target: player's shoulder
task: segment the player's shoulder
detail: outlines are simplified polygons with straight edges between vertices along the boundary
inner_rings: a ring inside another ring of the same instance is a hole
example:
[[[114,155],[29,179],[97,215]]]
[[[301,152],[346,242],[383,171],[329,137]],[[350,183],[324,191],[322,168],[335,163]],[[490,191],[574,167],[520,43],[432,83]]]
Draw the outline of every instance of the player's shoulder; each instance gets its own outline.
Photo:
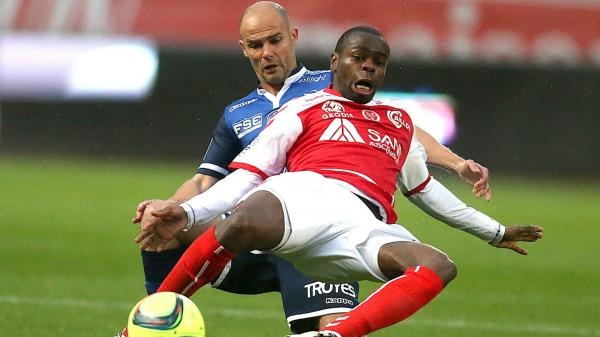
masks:
[[[327,70],[310,70],[302,66],[300,70],[289,77],[287,81],[290,83],[289,92],[295,92],[295,96],[301,94],[308,92],[313,92],[324,88],[331,83],[332,79],[331,71]]]
[[[397,99],[389,98],[376,98],[367,104],[375,108],[384,109],[388,109],[401,112],[406,114],[410,116],[410,112],[407,109],[406,102]]]
[[[320,82],[328,84],[331,82],[332,75],[330,70],[312,70],[306,69],[299,77],[296,83],[320,83]]]
[[[337,99],[338,97],[329,93],[324,89],[322,89],[317,91],[309,93],[303,95],[293,99],[284,104],[280,110],[280,112],[285,110],[292,111],[296,113],[303,111],[311,107],[324,102]]]
[[[256,89],[245,96],[232,102],[224,108],[224,113],[227,114],[233,113],[237,111],[251,109],[253,104],[255,104],[259,101],[261,97],[258,93]]]
[[[396,99],[390,98],[376,98],[367,104],[374,106],[384,106],[391,107],[399,109],[404,110],[403,108],[405,104],[401,101]]]

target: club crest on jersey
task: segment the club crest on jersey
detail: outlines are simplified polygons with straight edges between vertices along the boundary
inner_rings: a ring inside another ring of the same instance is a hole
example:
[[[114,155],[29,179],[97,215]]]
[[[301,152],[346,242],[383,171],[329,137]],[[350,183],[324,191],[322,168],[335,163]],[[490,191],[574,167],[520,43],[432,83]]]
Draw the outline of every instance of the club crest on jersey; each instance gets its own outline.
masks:
[[[362,114],[365,119],[374,121],[378,122],[380,121],[380,117],[378,113],[372,110],[362,110]]]
[[[338,102],[332,101],[326,101],[321,107],[323,111],[331,113],[334,112],[345,112],[343,105]]]
[[[402,118],[403,116],[402,112],[397,110],[387,110],[387,116],[390,121],[399,129],[403,127],[410,131],[411,130],[411,126]]]

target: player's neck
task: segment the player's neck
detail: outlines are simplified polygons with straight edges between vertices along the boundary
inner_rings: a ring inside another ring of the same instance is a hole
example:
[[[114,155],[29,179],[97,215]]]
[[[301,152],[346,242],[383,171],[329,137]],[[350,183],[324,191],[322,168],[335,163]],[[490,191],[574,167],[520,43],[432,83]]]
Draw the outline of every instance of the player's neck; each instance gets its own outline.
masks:
[[[276,96],[283,87],[284,84],[272,85],[270,85],[265,83],[261,83],[261,88],[274,96]]]

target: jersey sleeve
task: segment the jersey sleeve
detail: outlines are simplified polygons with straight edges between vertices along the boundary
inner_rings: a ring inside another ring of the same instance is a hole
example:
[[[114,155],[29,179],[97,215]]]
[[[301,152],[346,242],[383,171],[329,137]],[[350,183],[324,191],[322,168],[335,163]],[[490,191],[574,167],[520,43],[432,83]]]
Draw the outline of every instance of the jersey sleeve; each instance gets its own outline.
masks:
[[[439,220],[452,227],[459,229],[475,236],[495,246],[501,242],[505,232],[505,227],[497,221],[483,213],[467,205],[435,179],[431,178],[425,187],[420,191],[410,196],[409,200],[431,216]]]
[[[287,153],[303,130],[302,121],[294,111],[294,109],[289,109],[284,105],[257,138],[237,156],[229,166],[232,169],[242,168],[259,175],[264,179],[270,176],[278,174],[284,170],[287,160]]]
[[[419,192],[423,189],[431,178],[431,177],[426,164],[427,156],[424,148],[418,141],[414,135],[413,137],[407,157],[398,177],[397,182],[398,187],[405,196],[409,196]]]
[[[429,174],[426,164],[427,157],[424,148],[414,137],[407,158],[398,178],[398,185],[403,193],[409,200],[428,214],[450,226],[461,230],[476,236],[492,245],[497,245],[504,236],[505,228],[502,224],[479,211],[468,206]]]
[[[218,182],[206,191],[179,205],[186,211],[189,226],[198,223],[206,223],[218,215],[232,209],[247,192],[261,183],[262,179],[258,176],[250,172],[243,170],[238,170]]]
[[[210,142],[201,164],[198,168],[196,172],[221,179],[230,173],[228,166],[231,162],[242,150],[240,141],[235,134],[230,126],[227,122],[224,113],[213,132],[213,136]]]

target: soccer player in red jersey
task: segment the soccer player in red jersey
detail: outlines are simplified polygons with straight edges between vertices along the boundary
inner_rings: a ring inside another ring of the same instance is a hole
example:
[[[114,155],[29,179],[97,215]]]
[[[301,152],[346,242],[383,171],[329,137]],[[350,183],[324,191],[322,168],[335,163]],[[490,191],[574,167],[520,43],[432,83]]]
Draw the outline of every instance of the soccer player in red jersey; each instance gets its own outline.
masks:
[[[231,215],[208,230],[193,243],[157,291],[173,291],[189,296],[215,277],[237,253],[255,250],[275,253],[287,259],[308,276],[331,282],[373,280],[385,283],[361,304],[310,336],[359,337],[402,321],[432,300],[456,275],[456,266],[445,253],[420,241],[401,225],[397,225],[393,197],[397,186],[418,203],[420,194],[427,189],[436,197],[428,203],[438,217],[499,247],[512,249],[522,254],[528,253],[517,245],[517,241],[535,241],[543,236],[541,226],[506,226],[480,218],[465,228],[463,220],[477,215],[475,211],[459,203],[428,174],[418,144],[414,139],[414,128],[408,113],[390,101],[374,101],[373,96],[384,80],[390,47],[381,34],[373,28],[361,26],[346,31],[340,38],[329,63],[334,76],[331,88],[287,102],[258,137],[230,165],[235,171],[214,185],[210,190],[179,205],[167,204],[142,219],[142,231],[136,239],[143,247],[153,239],[165,244],[179,231],[209,220],[233,207]]]
[[[331,70],[310,70],[297,61],[294,48],[299,38],[298,29],[291,24],[285,9],[277,3],[269,1],[259,1],[247,7],[240,19],[240,47],[253,69],[259,84],[246,95],[230,103],[224,110],[196,174],[182,184],[169,199],[181,202],[202,193],[230,173],[229,164],[246,146],[250,144],[271,119],[277,109],[292,99],[326,88],[332,81]],[[359,287],[357,282],[332,285],[306,278],[288,262],[273,254],[256,254],[249,252],[237,256],[211,283],[212,288],[234,293],[257,294],[276,291],[280,292],[285,316],[291,331],[295,333],[313,330],[330,322],[338,315],[351,309],[359,303]],[[190,243],[210,226],[206,224],[193,227],[190,231],[177,233],[176,240],[172,240],[160,253],[152,245],[141,252],[147,292],[154,293]],[[478,196],[490,197],[487,169],[470,160],[465,160],[453,153],[416,127],[417,140],[424,145],[429,163],[455,172],[473,185],[473,192]],[[134,222],[139,222],[151,200],[139,204]]]

